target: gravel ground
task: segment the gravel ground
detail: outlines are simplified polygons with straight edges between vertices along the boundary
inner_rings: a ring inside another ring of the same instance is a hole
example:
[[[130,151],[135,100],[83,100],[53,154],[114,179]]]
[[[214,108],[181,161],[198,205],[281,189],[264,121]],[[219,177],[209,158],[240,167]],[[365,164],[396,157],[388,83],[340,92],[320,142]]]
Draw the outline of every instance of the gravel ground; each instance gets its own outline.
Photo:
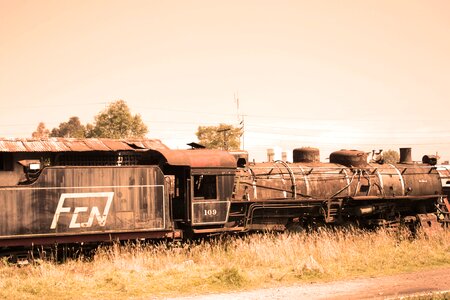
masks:
[[[284,287],[261,289],[251,291],[231,293],[200,295],[187,297],[171,298],[179,300],[202,300],[206,299],[219,300],[231,299],[236,300],[258,299],[258,300],[281,299],[389,299],[397,299],[407,295],[424,295],[443,292],[450,291],[450,268],[439,269],[389,276],[358,279],[346,281],[339,281],[327,283],[306,284]]]

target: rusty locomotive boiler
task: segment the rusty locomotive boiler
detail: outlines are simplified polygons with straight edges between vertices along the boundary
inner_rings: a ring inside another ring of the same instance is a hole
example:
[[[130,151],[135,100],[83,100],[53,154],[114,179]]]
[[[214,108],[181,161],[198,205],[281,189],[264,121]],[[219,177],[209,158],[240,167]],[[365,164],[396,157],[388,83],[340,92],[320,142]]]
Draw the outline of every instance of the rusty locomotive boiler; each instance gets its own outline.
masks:
[[[294,163],[282,161],[262,163],[248,163],[245,154],[205,149],[171,150],[157,140],[63,139],[51,139],[42,140],[20,139],[0,141],[0,248],[22,247],[60,243],[99,242],[115,240],[170,238],[187,238],[199,235],[257,230],[281,230],[325,225],[354,224],[367,227],[421,224],[430,228],[449,223],[448,184],[448,167],[414,163],[406,153],[399,164],[385,164],[380,161],[367,162],[367,153],[354,150],[344,150],[332,152],[329,163],[320,162],[318,148],[303,148],[294,150]]]
[[[344,150],[333,152],[330,156],[330,163],[323,163],[319,161],[318,149],[310,148],[294,149],[294,163],[279,161],[268,163],[251,164],[238,170],[234,198],[252,203],[245,206],[247,217],[245,227],[254,229],[270,226],[278,227],[282,224],[287,227],[291,225],[310,226],[314,224],[341,224],[352,223],[368,227],[381,226],[396,226],[402,223],[421,224],[436,227],[438,222],[448,222],[450,208],[443,188],[444,172],[444,167],[437,168],[431,165],[413,163],[410,159],[401,157],[400,164],[385,164],[381,161],[368,163],[367,153],[354,150]]]

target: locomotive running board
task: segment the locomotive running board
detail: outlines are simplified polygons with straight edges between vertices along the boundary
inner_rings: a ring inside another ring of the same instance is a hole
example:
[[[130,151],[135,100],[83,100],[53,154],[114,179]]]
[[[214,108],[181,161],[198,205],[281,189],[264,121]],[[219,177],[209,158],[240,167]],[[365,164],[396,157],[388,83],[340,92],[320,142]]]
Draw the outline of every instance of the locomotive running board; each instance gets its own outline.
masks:
[[[213,233],[232,232],[239,232],[244,231],[245,228],[243,227],[226,227],[224,228],[214,228],[198,229],[194,229],[192,230],[194,234],[206,234]]]

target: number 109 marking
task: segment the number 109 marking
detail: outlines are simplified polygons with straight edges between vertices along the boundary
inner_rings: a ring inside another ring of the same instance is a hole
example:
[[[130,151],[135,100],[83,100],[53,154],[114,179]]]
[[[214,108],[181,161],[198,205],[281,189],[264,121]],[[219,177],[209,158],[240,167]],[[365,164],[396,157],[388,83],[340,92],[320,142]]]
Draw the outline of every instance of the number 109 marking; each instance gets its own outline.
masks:
[[[204,213],[204,215],[207,216],[213,216],[217,215],[217,210],[215,209],[210,209],[206,210],[205,208]]]

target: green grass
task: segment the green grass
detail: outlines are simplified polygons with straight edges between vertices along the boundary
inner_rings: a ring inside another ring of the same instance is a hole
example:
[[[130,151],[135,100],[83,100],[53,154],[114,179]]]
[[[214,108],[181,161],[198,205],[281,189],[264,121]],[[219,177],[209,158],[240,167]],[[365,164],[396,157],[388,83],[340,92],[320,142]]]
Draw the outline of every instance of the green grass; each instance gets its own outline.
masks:
[[[38,264],[24,266],[10,265],[4,261],[0,263],[0,298],[15,299],[36,299],[41,298],[66,299],[83,299],[87,298],[106,299],[111,298],[118,299],[123,298],[162,297],[242,290],[300,283],[325,281],[392,274],[410,271],[450,266],[450,232],[442,232],[429,237],[423,235],[413,238],[407,232],[393,233],[385,231],[371,232],[347,230],[339,231],[323,230],[315,233],[281,234],[262,234],[207,242],[180,244],[176,246],[165,244],[132,244],[124,246],[116,245],[100,248],[91,260],[71,260],[61,264],[50,261],[44,261]]]

